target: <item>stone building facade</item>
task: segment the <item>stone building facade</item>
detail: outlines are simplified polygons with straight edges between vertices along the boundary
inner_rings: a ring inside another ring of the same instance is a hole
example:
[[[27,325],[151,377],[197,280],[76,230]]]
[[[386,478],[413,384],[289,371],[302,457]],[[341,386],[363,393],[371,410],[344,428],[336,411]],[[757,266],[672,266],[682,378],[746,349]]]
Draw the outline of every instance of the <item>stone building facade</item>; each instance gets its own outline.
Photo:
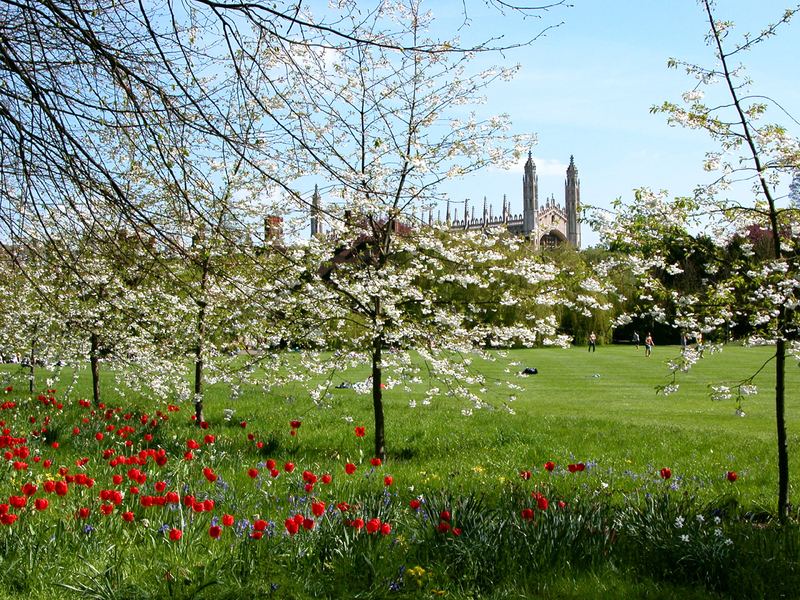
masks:
[[[543,205],[539,204],[538,185],[538,178],[535,165],[529,152],[523,175],[523,209],[521,214],[512,214],[509,201],[503,197],[502,213],[498,216],[494,215],[493,207],[484,199],[482,215],[476,217],[474,205],[470,207],[470,199],[463,201],[464,208],[459,219],[459,209],[452,210],[452,202],[448,201],[444,223],[454,230],[476,231],[491,228],[505,228],[511,233],[524,236],[534,240],[536,247],[550,247],[560,245],[568,245],[577,249],[581,248],[581,237],[579,216],[580,206],[580,181],[572,156],[566,173],[564,206],[559,205],[553,196],[545,199]],[[312,199],[311,222],[311,237],[322,234],[322,228],[318,218],[321,206],[320,192],[316,188]],[[419,222],[433,224],[433,211],[428,211],[427,220],[423,214]],[[437,219],[441,223],[441,213]]]
[[[460,220],[458,209],[451,216],[451,206],[448,202],[446,221],[452,229],[468,230],[472,231],[500,227],[505,227],[509,232],[532,238],[538,247],[545,247],[565,244],[580,249],[581,239],[579,215],[580,205],[580,181],[572,156],[566,173],[564,206],[559,205],[553,196],[544,199],[544,204],[540,206],[538,191],[538,178],[535,165],[530,154],[524,167],[523,180],[523,210],[521,214],[513,214],[509,203],[504,196],[501,216],[493,215],[493,208],[484,197],[483,214],[477,218],[474,206],[470,207],[469,200],[465,200],[463,212]]]

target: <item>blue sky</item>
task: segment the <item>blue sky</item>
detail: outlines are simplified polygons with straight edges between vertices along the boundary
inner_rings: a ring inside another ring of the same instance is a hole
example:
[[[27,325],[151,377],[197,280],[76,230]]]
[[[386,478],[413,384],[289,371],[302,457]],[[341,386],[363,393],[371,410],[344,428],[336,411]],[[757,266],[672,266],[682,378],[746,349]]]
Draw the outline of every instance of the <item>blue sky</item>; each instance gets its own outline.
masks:
[[[650,108],[665,101],[681,102],[681,94],[692,89],[696,81],[681,69],[667,69],[668,58],[710,65],[714,63],[713,53],[703,40],[707,29],[704,13],[694,0],[572,0],[572,6],[552,9],[540,19],[506,16],[484,11],[473,2],[470,27],[464,29],[463,40],[491,37],[502,31],[508,41],[519,40],[548,26],[564,22],[528,47],[508,52],[504,56],[480,57],[480,62],[510,65],[520,62],[521,70],[512,82],[498,84],[489,91],[485,114],[509,113],[513,122],[512,132],[534,132],[539,144],[531,149],[539,172],[539,199],[553,195],[563,205],[565,170],[573,154],[581,181],[581,198],[584,204],[606,207],[618,197],[631,202],[634,188],[647,187],[656,190],[668,190],[671,196],[690,195],[696,186],[713,178],[701,168],[704,154],[717,148],[704,132],[669,127],[664,114],[650,114]],[[800,14],[795,21],[781,28],[776,36],[740,58],[753,82],[752,92],[773,97],[800,121]],[[515,213],[522,211],[522,164],[512,171],[488,170],[442,188],[454,202],[469,198],[478,211],[485,195],[498,213],[505,193]],[[754,33],[778,19],[790,4],[769,0],[717,0],[716,18],[735,22],[734,39],[739,40],[744,32]],[[798,126],[776,110],[769,110],[767,121],[783,123],[797,136]],[[446,12],[449,2],[433,1],[426,5],[433,13]],[[584,247],[598,243],[597,235],[582,227]],[[453,2],[447,18],[460,18],[460,2]]]

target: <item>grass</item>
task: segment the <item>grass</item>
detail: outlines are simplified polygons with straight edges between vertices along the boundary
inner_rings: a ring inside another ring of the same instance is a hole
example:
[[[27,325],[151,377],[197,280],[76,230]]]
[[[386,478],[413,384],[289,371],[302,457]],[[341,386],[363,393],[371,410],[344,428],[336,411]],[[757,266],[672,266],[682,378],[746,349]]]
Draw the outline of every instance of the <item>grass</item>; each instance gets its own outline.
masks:
[[[665,361],[679,355],[679,347],[656,347],[651,358],[629,346],[610,346],[590,355],[584,348],[517,350],[494,362],[476,361],[472,367],[487,377],[487,400],[493,409],[472,410],[472,417],[460,414],[472,404],[441,395],[425,406],[422,386],[412,386],[410,393],[397,386],[386,393],[387,447],[398,468],[413,473],[423,471],[439,475],[473,470],[477,466],[499,478],[511,478],[520,470],[540,469],[547,460],[563,466],[578,461],[595,464],[618,484],[625,486],[630,476],[669,467],[675,475],[698,484],[709,498],[731,490],[724,477],[728,470],[744,475],[737,483],[737,495],[746,504],[771,506],[777,486],[775,456],[774,385],[767,367],[754,380],[760,393],[743,398],[744,417],[737,416],[735,400],[712,401],[710,385],[745,380],[755,374],[770,357],[770,348],[726,347],[724,351],[699,361],[693,369],[678,376],[679,390],[668,396],[656,395],[655,386],[671,382]],[[335,387],[341,380],[363,381],[367,370],[344,373],[333,379],[322,409],[303,399],[304,389],[299,386],[267,396],[255,391],[247,392],[234,404],[221,397],[210,399],[210,418],[221,420],[221,407],[237,409],[236,417],[257,419],[278,429],[278,444],[286,443],[282,431],[289,418],[303,418],[303,446],[289,444],[293,452],[322,465],[332,457],[342,460],[371,454],[367,437],[358,445],[347,420],[371,429],[371,397]],[[797,450],[800,414],[787,410],[790,452]],[[787,398],[796,397],[800,388],[800,368],[787,369]],[[520,378],[518,374],[526,366],[535,366],[540,374]],[[509,389],[505,382],[523,386],[524,390]]]
[[[795,521],[781,529],[769,519],[777,490],[770,368],[755,377],[760,392],[743,400],[744,417],[736,416],[734,401],[710,401],[708,384],[748,379],[769,359],[770,349],[730,346],[679,376],[680,391],[666,397],[655,394],[655,386],[668,382],[664,361],[679,354],[676,347],[656,347],[650,359],[630,346],[611,346],[589,355],[584,348],[509,351],[494,361],[475,361],[471,368],[487,377],[484,409],[442,393],[427,404],[422,384],[394,385],[386,393],[387,441],[390,460],[378,467],[370,466],[372,417],[370,396],[334,387],[343,380],[363,381],[368,371],[356,368],[337,374],[315,404],[306,389],[325,382],[325,377],[279,389],[244,388],[234,401],[222,385],[206,394],[208,431],[189,421],[190,407],[172,413],[129,392],[122,398],[106,395],[106,413],[77,405],[90,392],[84,370],[70,398],[55,392],[62,409],[19,393],[25,375],[10,364],[3,367],[15,388],[0,416],[12,436],[26,436],[30,457],[10,456],[0,468],[0,505],[29,481],[41,488],[29,499],[50,498],[48,510],[15,509],[20,520],[0,530],[0,597],[17,598],[228,598],[387,597],[410,598],[747,598],[796,597],[800,588],[800,532]],[[154,483],[161,480],[169,490],[216,501],[212,512],[196,512],[184,504],[145,508],[138,500],[143,495],[159,496]],[[114,448],[113,456],[162,450],[169,461],[158,467],[151,458],[138,468],[149,476],[134,495],[127,465],[109,465],[102,452]],[[95,488],[73,484],[65,497],[43,492],[44,481],[64,479],[57,467],[96,478]],[[321,500],[328,506],[312,530],[288,536],[282,520],[298,513],[311,518],[312,503]],[[369,534],[348,524],[356,517],[392,525],[390,535]],[[101,514],[101,489],[127,492],[108,517]],[[209,527],[228,512],[237,519],[216,541],[208,536]],[[305,490],[301,471],[332,475],[332,483]],[[790,453],[797,449],[798,414],[788,411]],[[789,368],[786,396],[797,397],[800,369]],[[106,427],[133,425],[129,446]],[[250,539],[255,520],[270,522],[263,540]],[[189,438],[200,441],[193,460],[183,460]],[[450,532],[439,531],[441,510],[451,511]],[[280,477],[269,477],[266,459],[277,461]],[[92,508],[86,521],[74,518],[78,507]],[[170,527],[183,530],[181,541],[169,542]],[[520,378],[524,366],[535,366],[540,374]],[[567,465],[585,462],[586,471],[569,473]],[[549,509],[541,510],[533,493],[549,499]],[[201,472],[205,466],[220,477],[213,483]],[[674,475],[666,482],[657,473],[664,466]],[[158,425],[139,426],[142,412]],[[358,466],[354,476],[343,472],[348,461]],[[366,426],[367,437],[356,437],[354,427]],[[23,459],[31,466],[21,471],[11,465]],[[297,466],[291,474],[279,467],[289,461]],[[728,470],[740,475],[735,484],[726,480]],[[124,475],[122,485],[112,484],[112,474]],[[420,509],[409,508],[409,500],[421,498]],[[551,474],[543,469],[547,460],[557,465]],[[291,436],[290,420],[303,421]],[[351,505],[346,513],[336,509],[337,502]],[[122,520],[123,510],[132,513],[132,522]],[[223,409],[237,411],[228,421]]]

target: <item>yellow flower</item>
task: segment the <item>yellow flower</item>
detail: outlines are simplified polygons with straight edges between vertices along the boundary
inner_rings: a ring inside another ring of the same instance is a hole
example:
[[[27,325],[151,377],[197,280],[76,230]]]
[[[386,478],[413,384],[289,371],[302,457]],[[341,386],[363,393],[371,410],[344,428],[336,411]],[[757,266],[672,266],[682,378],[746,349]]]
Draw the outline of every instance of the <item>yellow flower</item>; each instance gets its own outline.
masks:
[[[421,577],[425,574],[425,570],[420,566],[416,566],[416,567],[408,569],[407,574],[413,577],[417,577],[417,578]]]

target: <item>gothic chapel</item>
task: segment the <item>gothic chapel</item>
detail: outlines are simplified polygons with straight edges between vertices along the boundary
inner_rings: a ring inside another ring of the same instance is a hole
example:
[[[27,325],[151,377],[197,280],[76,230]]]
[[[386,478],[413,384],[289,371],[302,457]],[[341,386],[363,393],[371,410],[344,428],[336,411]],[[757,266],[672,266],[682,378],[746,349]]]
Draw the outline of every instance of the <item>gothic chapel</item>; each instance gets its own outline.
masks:
[[[469,199],[464,200],[463,216],[460,220],[457,209],[451,219],[451,201],[447,202],[446,223],[451,229],[472,231],[504,227],[511,233],[524,236],[533,240],[537,248],[564,245],[579,249],[581,245],[580,223],[578,216],[580,208],[580,183],[577,169],[572,156],[566,172],[565,191],[565,201],[563,207],[557,204],[554,196],[545,199],[543,207],[539,205],[538,188],[538,179],[535,165],[529,152],[528,159],[524,167],[523,182],[523,214],[511,214],[510,206],[504,196],[501,216],[497,217],[493,216],[493,209],[484,198],[483,214],[481,218],[476,218],[474,205],[470,213]],[[318,217],[320,210],[320,195],[316,188],[312,199],[311,222],[311,237],[322,234],[321,224]],[[433,215],[430,210],[427,222],[432,223]]]
[[[570,163],[566,172],[564,207],[557,204],[554,197],[546,198],[543,206],[539,205],[538,188],[538,178],[535,165],[530,154],[524,167],[523,182],[523,213],[518,215],[511,214],[509,204],[504,196],[502,217],[494,217],[492,207],[488,206],[485,198],[482,218],[476,218],[474,205],[470,216],[469,207],[469,200],[465,200],[463,216],[459,221],[457,210],[452,221],[449,201],[447,211],[447,221],[452,229],[473,230],[481,230],[486,228],[505,227],[512,233],[529,237],[535,241],[537,247],[547,247],[566,244],[577,249],[581,246],[580,224],[578,216],[580,207],[580,183],[577,169],[574,164],[574,157],[570,157]]]

